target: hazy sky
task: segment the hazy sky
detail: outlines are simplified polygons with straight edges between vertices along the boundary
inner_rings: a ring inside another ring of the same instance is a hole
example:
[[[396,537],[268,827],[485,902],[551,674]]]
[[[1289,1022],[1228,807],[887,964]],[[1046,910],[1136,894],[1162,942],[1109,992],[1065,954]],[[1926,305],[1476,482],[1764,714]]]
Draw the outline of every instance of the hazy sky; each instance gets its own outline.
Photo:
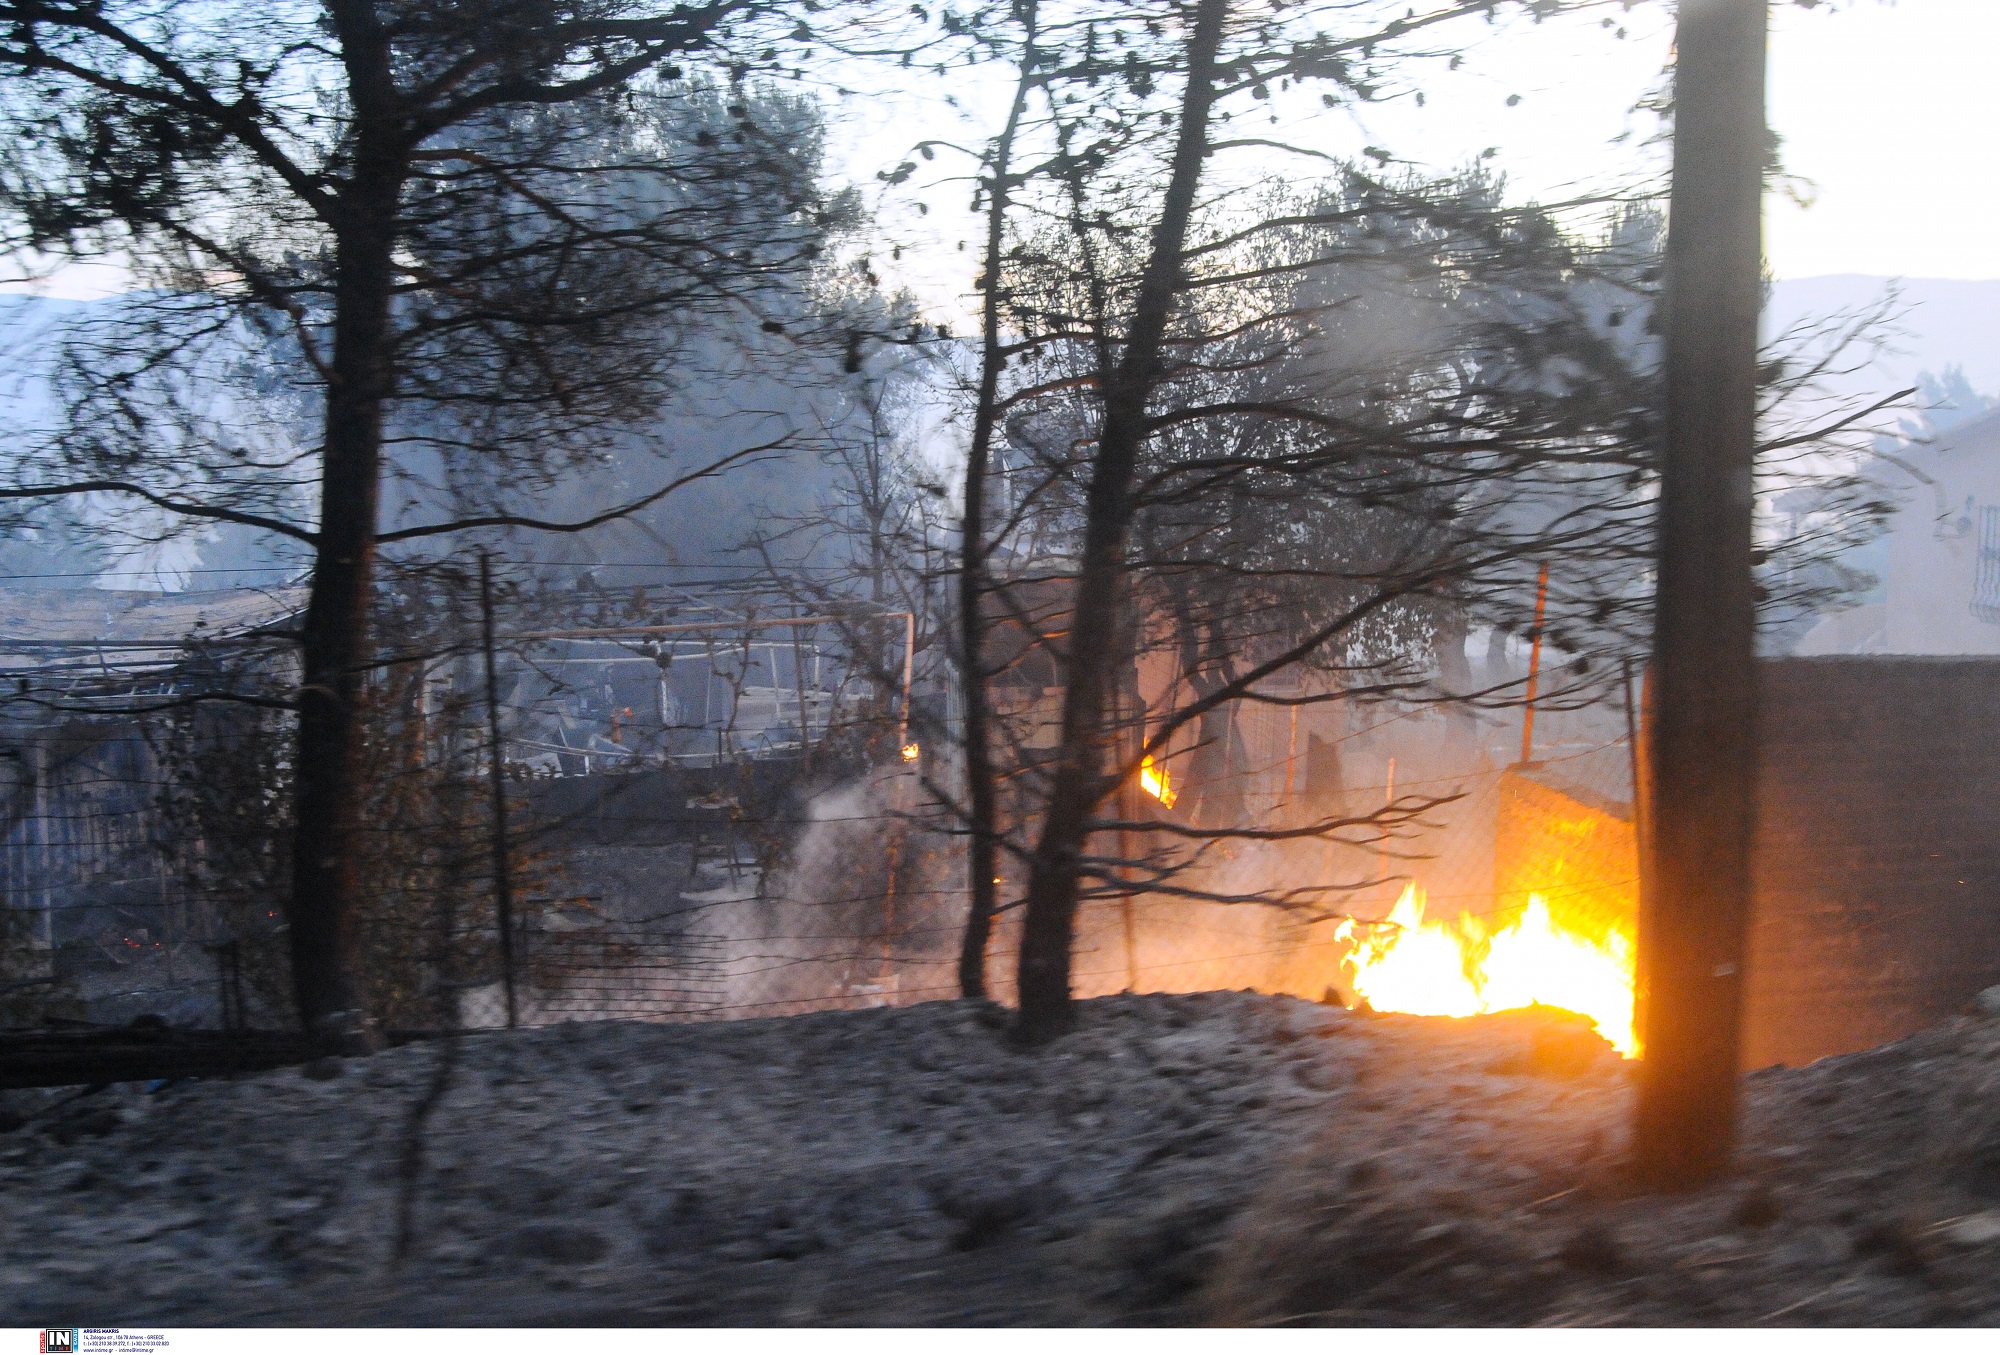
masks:
[[[1777,277],[1792,278],[1846,272],[1917,277],[2000,278],[2000,85],[1992,60],[2000,48],[2000,0],[1842,0],[1809,11],[1774,3],[1770,64],[1770,120],[1784,140],[1787,169],[1812,184],[1809,209],[1775,196],[1767,209],[1767,248]],[[1649,2],[1618,18],[1629,35],[1620,42],[1601,26],[1603,14],[1539,25],[1516,22],[1475,49],[1467,70],[1431,83],[1426,109],[1405,105],[1374,111],[1370,120],[1386,146],[1446,166],[1496,144],[1499,163],[1525,192],[1544,196],[1642,161],[1641,143],[1658,128],[1652,114],[1627,114],[1637,96],[1658,81],[1672,32],[1666,5]]]
[[[1771,104],[1773,125],[1785,136],[1788,167],[1819,184],[1818,202],[1808,211],[1773,202],[1768,219],[1769,248],[1779,277],[1854,272],[1961,278],[2000,278],[2000,141],[2000,79],[1995,79],[1994,54],[2000,51],[2000,4],[1992,0],[1902,0],[1893,6],[1870,0],[1834,13],[1785,11],[1772,43]]]
[[[1773,6],[1770,119],[1785,141],[1789,171],[1811,183],[1809,209],[1774,195],[1767,216],[1768,254],[1780,279],[1849,272],[1907,277],[2000,278],[2000,186],[1994,132],[2000,125],[2000,83],[1991,66],[2000,45],[2000,0],[1842,0],[1805,11],[1781,1]],[[1671,32],[1670,9],[1658,0],[1643,0],[1615,19],[1628,35],[1618,41],[1599,14],[1536,24],[1515,19],[1482,37],[1464,71],[1425,80],[1427,107],[1406,100],[1367,109],[1358,124],[1339,113],[1287,117],[1289,135],[1349,154],[1374,143],[1434,169],[1461,166],[1490,145],[1521,195],[1547,199],[1626,176],[1661,152],[1643,145],[1658,126],[1653,115],[1629,110],[1659,80]],[[954,120],[938,101],[939,84],[914,75],[911,89],[849,101],[836,136],[843,171],[865,184],[921,137],[953,131],[972,139],[979,129]],[[964,305],[975,257],[956,251],[956,239],[977,236],[962,211],[965,187],[940,183],[926,196],[934,210],[925,221],[887,201],[883,226],[911,247],[896,274],[936,306]],[[113,271],[59,279],[57,294],[98,295],[121,281]],[[949,82],[970,104],[982,101],[957,72]],[[963,173],[941,156],[936,174]]]
[[[1990,0],[1840,0],[1836,8],[1773,5],[1769,117],[1784,141],[1786,168],[1814,185],[1809,209],[1775,196],[1767,210],[1767,248],[1777,277],[1792,278],[1846,272],[1917,277],[2000,278],[2000,162],[1994,133],[2000,128],[2000,84],[1992,60],[2000,48],[2000,2]],[[1612,165],[1625,154],[1606,143],[1628,124],[1623,111],[1663,62],[1669,31],[1664,5],[1648,4],[1624,17],[1629,39],[1611,42],[1594,20],[1536,27],[1521,24],[1474,59],[1490,97],[1453,96],[1465,126],[1433,129],[1437,144],[1495,139],[1501,146],[1500,162],[1525,186],[1557,185],[1575,167]],[[1654,130],[1650,116],[1629,120],[1638,136]],[[1522,93],[1522,104],[1507,110],[1504,96]]]
[[[2000,127],[2000,81],[1988,68],[2000,45],[2000,0],[1837,0],[1810,10],[1774,2],[1769,108],[1801,206],[1782,193],[1769,199],[1766,241],[1774,272],[1781,280],[1845,273],[1917,278],[2000,279],[2000,173],[1996,173],[1993,130]],[[1608,10],[1537,24],[1518,18],[1494,27],[1469,22],[1461,32],[1475,41],[1462,71],[1432,69],[1418,79],[1428,96],[1424,108],[1407,98],[1367,107],[1357,116],[1319,111],[1315,93],[1282,110],[1284,126],[1269,134],[1351,156],[1374,144],[1433,170],[1460,167],[1491,146],[1519,196],[1551,201],[1665,166],[1657,117],[1633,106],[1661,83],[1672,34],[1671,9],[1659,0],[1643,0],[1628,12]],[[881,226],[907,248],[890,273],[941,311],[964,307],[976,255],[956,252],[956,241],[978,239],[978,227],[964,213],[963,165],[943,155],[909,186],[883,197]],[[840,164],[864,185],[923,136],[979,137],[978,127],[942,108],[935,85],[918,74],[903,88],[874,87],[835,119]],[[955,72],[949,82],[965,105],[996,115],[999,90]],[[908,209],[915,195],[933,209],[921,222]]]

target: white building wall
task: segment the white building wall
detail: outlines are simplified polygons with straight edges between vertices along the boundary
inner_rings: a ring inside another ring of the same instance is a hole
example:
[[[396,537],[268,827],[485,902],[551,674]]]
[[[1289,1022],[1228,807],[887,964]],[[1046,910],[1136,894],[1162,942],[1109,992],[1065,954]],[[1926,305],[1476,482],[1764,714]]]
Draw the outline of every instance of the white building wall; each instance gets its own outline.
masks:
[[[1941,433],[1934,444],[1897,453],[1910,469],[1884,465],[1887,480],[1902,497],[1902,508],[1890,522],[1883,603],[1830,615],[1803,638],[1796,651],[1801,655],[1857,653],[2000,655],[2000,412]]]

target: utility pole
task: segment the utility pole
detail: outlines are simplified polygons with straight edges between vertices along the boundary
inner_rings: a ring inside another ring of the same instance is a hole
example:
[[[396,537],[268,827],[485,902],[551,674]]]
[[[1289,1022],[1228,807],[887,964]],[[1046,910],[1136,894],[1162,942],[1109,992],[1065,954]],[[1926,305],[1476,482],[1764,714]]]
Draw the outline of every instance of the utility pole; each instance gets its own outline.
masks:
[[[1741,1008],[1749,917],[1757,760],[1752,539],[1757,333],[1761,294],[1761,195],[1767,148],[1764,111],[1767,0],[1681,0],[1678,13],[1673,173],[1666,269],[1666,413],[1660,496],[1650,756],[1649,897],[1641,901],[1638,963],[1644,1046],[1634,1140],[1635,1167],[1647,1183],[1667,1189],[1689,1189],[1727,1169],[1735,1136]]]
[[[492,844],[496,913],[508,1028],[514,1028],[518,1021],[510,850],[507,816],[504,757],[497,688],[494,615],[490,554],[482,550],[479,557],[481,594],[482,643],[489,736],[489,764],[492,805]]]

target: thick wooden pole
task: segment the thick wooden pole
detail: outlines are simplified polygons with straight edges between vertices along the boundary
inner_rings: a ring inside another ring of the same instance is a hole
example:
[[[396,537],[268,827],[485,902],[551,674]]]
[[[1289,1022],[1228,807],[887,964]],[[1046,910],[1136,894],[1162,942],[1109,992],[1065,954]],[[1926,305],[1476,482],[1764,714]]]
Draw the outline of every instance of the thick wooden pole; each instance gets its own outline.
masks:
[[[1761,294],[1761,183],[1767,154],[1764,109],[1767,0],[1682,0],[1678,17],[1673,178],[1666,274],[1666,432],[1662,464],[1653,678],[1658,692],[1650,743],[1652,886],[1641,914],[1639,957],[1644,1055],[1634,1141],[1635,1163],[1644,1179],[1663,1188],[1690,1188],[1728,1168],[1737,1112],[1740,1011],[1749,913],[1757,754],[1752,522],[1757,328]]]

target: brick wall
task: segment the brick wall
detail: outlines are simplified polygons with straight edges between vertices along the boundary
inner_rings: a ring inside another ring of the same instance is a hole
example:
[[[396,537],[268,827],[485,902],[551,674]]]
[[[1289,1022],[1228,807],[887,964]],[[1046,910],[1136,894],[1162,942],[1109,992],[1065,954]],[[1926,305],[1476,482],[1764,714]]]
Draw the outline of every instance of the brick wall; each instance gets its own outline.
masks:
[[[1769,661],[1762,665],[1765,761],[1760,785],[1756,908],[1747,999],[1745,1066],[1800,1062],[1899,1038],[1960,1010],[1981,988],[2000,982],[2000,659],[1959,657],[1843,656]]]
[[[1904,1037],[1962,1009],[1981,988],[2000,983],[2000,660],[1962,657],[1838,656],[1763,663],[1763,754],[1756,856],[1756,896],[1746,997],[1744,1067],[1795,1064]],[[1529,889],[1548,895],[1558,918],[1587,931],[1635,909],[1636,859],[1628,808],[1560,783],[1560,769],[1528,768],[1503,776],[1496,839],[1496,905],[1504,917],[1521,906]]]

